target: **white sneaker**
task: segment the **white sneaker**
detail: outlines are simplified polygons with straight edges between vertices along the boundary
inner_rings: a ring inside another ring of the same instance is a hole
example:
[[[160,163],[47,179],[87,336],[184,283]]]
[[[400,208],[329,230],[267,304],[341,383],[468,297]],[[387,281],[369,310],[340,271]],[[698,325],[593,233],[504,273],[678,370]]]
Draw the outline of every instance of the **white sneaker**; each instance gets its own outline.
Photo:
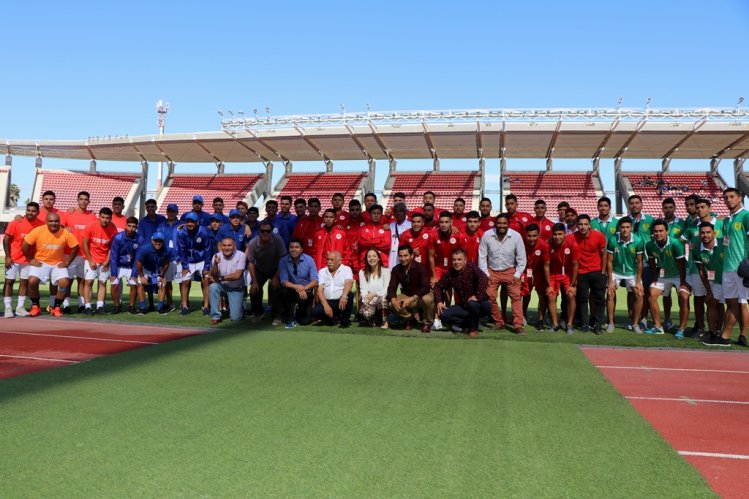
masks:
[[[437,331],[442,329],[442,324],[440,320],[439,319],[435,319],[432,325],[432,330]]]
[[[4,318],[13,318],[14,316],[14,314],[12,308],[5,308],[4,314]]]
[[[24,308],[23,307],[19,308],[16,308],[15,312],[16,316],[23,317],[27,317],[31,314]]]
[[[272,326],[278,326],[283,325],[283,321],[281,319],[277,318],[272,320]]]
[[[615,324],[613,323],[609,323],[607,327],[607,333],[613,333],[615,330]]]

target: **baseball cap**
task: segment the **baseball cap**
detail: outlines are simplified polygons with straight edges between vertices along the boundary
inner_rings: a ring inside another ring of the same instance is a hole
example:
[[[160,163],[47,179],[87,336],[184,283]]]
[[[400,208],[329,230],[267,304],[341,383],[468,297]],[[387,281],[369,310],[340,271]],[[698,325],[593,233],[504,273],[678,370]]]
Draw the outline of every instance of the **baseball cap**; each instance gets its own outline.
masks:
[[[155,232],[152,236],[151,240],[159,240],[164,241],[165,239],[164,234],[161,232]]]
[[[185,215],[185,220],[189,220],[197,222],[198,221],[198,217],[197,214],[193,212],[190,212]]]
[[[237,216],[241,217],[241,213],[240,210],[236,209],[233,209],[229,211],[229,217]]]
[[[222,214],[218,213],[214,213],[210,215],[210,220],[217,220],[222,221],[223,219]]]
[[[167,205],[167,211],[179,212],[178,205],[173,203]]]
[[[200,202],[202,205],[204,202],[203,197],[200,195],[195,195],[192,200],[193,203],[198,202]]]

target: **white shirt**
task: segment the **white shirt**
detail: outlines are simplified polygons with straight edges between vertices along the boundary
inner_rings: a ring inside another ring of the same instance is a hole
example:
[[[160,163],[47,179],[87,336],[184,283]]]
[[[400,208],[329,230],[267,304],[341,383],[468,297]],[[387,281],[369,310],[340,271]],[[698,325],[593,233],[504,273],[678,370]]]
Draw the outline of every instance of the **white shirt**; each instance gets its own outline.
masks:
[[[364,270],[359,270],[359,284],[358,284],[362,299],[366,299],[367,295],[371,293],[379,297],[386,297],[390,280],[390,270],[382,267],[380,276],[371,275],[369,281],[366,280]]]
[[[323,290],[326,300],[336,300],[342,297],[345,285],[345,281],[349,280],[353,281],[353,274],[351,268],[345,265],[340,265],[334,275],[331,275],[330,270],[326,267],[319,271],[319,285],[323,287]]]
[[[391,246],[389,254],[389,262],[388,268],[391,269],[398,264],[398,249],[400,236],[406,231],[410,229],[412,226],[411,222],[406,218],[403,223],[399,225],[396,221],[390,222],[391,240]]]

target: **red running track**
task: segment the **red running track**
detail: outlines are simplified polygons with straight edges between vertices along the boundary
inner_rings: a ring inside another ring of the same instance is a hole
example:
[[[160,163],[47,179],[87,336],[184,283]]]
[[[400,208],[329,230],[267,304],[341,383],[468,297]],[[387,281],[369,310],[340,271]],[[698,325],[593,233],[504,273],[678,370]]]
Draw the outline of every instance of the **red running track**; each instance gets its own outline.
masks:
[[[0,325],[0,379],[13,377],[32,372],[56,368],[81,362],[102,356],[182,338],[203,332],[196,329],[183,329],[115,323],[100,323],[89,321],[60,320],[41,318],[33,319],[5,319]]]
[[[749,497],[749,433],[745,430],[749,417],[749,354],[741,352],[674,351],[641,349],[583,348],[583,352],[609,381],[662,436],[676,450],[702,474],[716,493],[724,497]]]

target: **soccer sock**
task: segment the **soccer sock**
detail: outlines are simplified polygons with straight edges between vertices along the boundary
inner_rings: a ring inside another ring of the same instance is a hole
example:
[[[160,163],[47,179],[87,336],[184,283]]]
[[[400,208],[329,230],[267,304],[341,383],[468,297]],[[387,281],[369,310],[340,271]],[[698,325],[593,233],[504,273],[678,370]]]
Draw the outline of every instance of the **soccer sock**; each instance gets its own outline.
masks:
[[[50,296],[49,301],[50,308],[54,308],[56,303],[56,296]]]
[[[39,298],[34,299],[34,298],[31,299],[32,305],[39,306],[40,301]]]
[[[146,307],[146,301],[144,300],[145,301],[140,301],[139,304],[141,309],[145,309]]]
[[[79,296],[78,299],[79,306],[81,306],[85,305],[85,301],[83,297]]]
[[[85,303],[85,305],[84,305],[86,309],[91,309],[91,303]]]
[[[102,308],[104,305],[104,301],[98,301],[96,302],[97,308]]]
[[[163,309],[164,307],[164,303],[163,301],[159,301],[158,303],[158,307],[159,309]]]
[[[64,298],[63,303],[62,302],[63,307],[69,307],[70,305],[69,298]]]
[[[12,297],[4,297],[4,305],[6,309],[12,308]]]
[[[26,296],[20,296],[19,294],[17,308],[24,308],[25,306]]]

